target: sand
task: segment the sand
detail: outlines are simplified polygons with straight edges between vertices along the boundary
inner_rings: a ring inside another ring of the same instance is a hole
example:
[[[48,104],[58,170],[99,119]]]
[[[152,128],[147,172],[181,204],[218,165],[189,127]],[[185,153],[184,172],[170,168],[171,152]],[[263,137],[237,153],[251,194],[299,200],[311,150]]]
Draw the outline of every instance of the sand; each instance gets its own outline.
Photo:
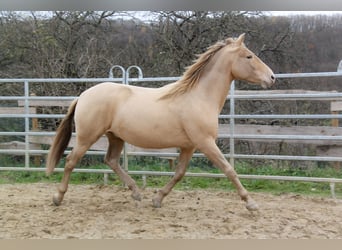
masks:
[[[130,198],[130,191],[122,187],[110,185],[70,185],[69,189],[61,206],[57,207],[52,204],[52,196],[58,184],[44,183],[35,184],[0,184],[0,239],[128,239],[278,239],[342,239],[342,201],[327,198],[311,197],[290,194],[276,195],[257,193],[252,193],[253,198],[259,203],[260,211],[252,213],[245,209],[244,204],[234,192],[209,190],[200,190],[184,191],[174,190],[165,198],[162,208],[157,209],[152,207],[151,199],[155,195],[156,189],[147,189],[143,191],[144,199],[140,202],[135,201]]]

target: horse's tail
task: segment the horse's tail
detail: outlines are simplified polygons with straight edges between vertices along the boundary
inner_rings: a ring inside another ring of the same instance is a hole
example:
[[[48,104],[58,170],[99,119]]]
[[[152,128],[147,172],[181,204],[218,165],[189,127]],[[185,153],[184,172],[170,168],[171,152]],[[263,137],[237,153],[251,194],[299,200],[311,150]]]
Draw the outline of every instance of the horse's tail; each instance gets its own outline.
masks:
[[[47,166],[46,171],[47,175],[51,174],[54,170],[55,167],[62,157],[64,152],[68,145],[72,134],[72,123],[74,115],[77,102],[76,98],[71,104],[66,115],[59,126],[57,130],[56,135],[50,148],[49,154],[48,154],[46,166]]]

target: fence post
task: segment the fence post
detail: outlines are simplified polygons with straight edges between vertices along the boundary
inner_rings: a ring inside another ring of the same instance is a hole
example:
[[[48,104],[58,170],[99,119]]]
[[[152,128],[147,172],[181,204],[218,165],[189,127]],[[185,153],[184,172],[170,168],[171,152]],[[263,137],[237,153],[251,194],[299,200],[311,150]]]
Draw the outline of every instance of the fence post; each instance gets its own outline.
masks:
[[[235,141],[234,137],[235,129],[235,98],[235,81],[232,81],[230,88],[230,129],[230,163],[233,168],[235,163],[234,159],[235,153]]]
[[[332,126],[335,127],[339,127],[339,119],[335,118],[333,119],[332,120]],[[340,162],[334,162],[333,165],[334,163],[334,168],[337,170],[339,170],[341,165]],[[342,60],[341,60],[338,65],[337,70],[337,72],[342,72]],[[332,109],[331,114],[336,115],[340,114],[339,113],[339,110],[333,110]]]
[[[32,121],[31,127],[31,131],[39,131],[39,127],[38,118],[34,117],[36,118],[32,118],[31,123]],[[35,166],[39,166],[41,164],[42,156],[40,155],[35,155],[34,158],[34,164]],[[30,97],[32,96],[36,96],[36,94],[31,92]],[[37,146],[41,147],[41,144],[36,143],[35,145],[37,145]]]
[[[28,134],[30,129],[29,124],[29,112],[30,114],[29,105],[29,83],[26,79],[24,82],[24,93],[25,99],[24,103],[25,115],[25,154],[25,168],[29,168],[30,163],[29,144],[29,134]]]

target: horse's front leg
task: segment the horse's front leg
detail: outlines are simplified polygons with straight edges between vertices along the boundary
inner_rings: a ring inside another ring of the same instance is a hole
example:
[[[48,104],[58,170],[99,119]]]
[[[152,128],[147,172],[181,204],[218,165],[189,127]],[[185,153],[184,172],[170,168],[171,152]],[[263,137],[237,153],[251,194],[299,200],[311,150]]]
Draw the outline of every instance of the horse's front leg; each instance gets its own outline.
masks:
[[[176,184],[176,183],[180,181],[184,175],[186,171],[186,168],[193,154],[194,150],[194,148],[190,148],[186,149],[181,149],[179,160],[178,165],[177,163],[175,174],[171,180],[157,193],[156,197],[152,199],[153,205],[154,207],[159,208],[161,207],[162,200],[169,194],[172,189]]]
[[[235,170],[234,169],[228,162],[222,153],[217,146],[214,139],[207,139],[199,148],[199,150],[203,152],[213,163],[216,166],[223,171],[224,174],[231,180],[233,184],[236,188],[238,193],[242,200],[246,201],[246,208],[251,211],[256,210],[258,210],[258,206],[256,202],[250,197],[247,191],[243,186],[240,181]]]

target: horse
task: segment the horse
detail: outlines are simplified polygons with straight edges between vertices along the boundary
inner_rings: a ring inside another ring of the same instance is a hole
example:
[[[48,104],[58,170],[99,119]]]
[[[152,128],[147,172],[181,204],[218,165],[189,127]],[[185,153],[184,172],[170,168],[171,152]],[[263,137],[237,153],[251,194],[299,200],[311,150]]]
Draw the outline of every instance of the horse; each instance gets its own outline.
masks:
[[[186,173],[186,168],[195,150],[199,150],[217,167],[221,170],[234,185],[240,198],[244,201],[247,209],[251,211],[258,210],[258,205],[251,197],[240,181],[235,170],[226,159],[215,142],[218,134],[218,117],[222,109],[229,91],[231,82],[236,79],[260,85],[264,88],[271,87],[275,82],[275,76],[271,69],[259,58],[244,45],[245,33],[236,38],[229,38],[219,41],[208,48],[204,53],[200,54],[191,66],[187,67],[179,80],[158,88],[149,88],[106,82],[100,83],[86,90],[71,103],[66,115],[59,126],[48,154],[46,165],[46,171],[47,175],[51,174],[67,148],[72,132],[72,122],[75,121],[76,141],[75,146],[67,156],[62,179],[57,191],[53,196],[53,202],[57,207],[61,204],[68,187],[71,173],[77,163],[96,140],[105,134],[108,139],[109,145],[104,161],[120,178],[123,183],[131,190],[131,197],[139,202],[142,198],[140,191],[135,182],[120,166],[120,157],[125,141],[138,147],[159,149],[174,147],[179,148],[180,154],[173,177],[156,195],[152,200],[153,207],[160,208],[163,200]]]

